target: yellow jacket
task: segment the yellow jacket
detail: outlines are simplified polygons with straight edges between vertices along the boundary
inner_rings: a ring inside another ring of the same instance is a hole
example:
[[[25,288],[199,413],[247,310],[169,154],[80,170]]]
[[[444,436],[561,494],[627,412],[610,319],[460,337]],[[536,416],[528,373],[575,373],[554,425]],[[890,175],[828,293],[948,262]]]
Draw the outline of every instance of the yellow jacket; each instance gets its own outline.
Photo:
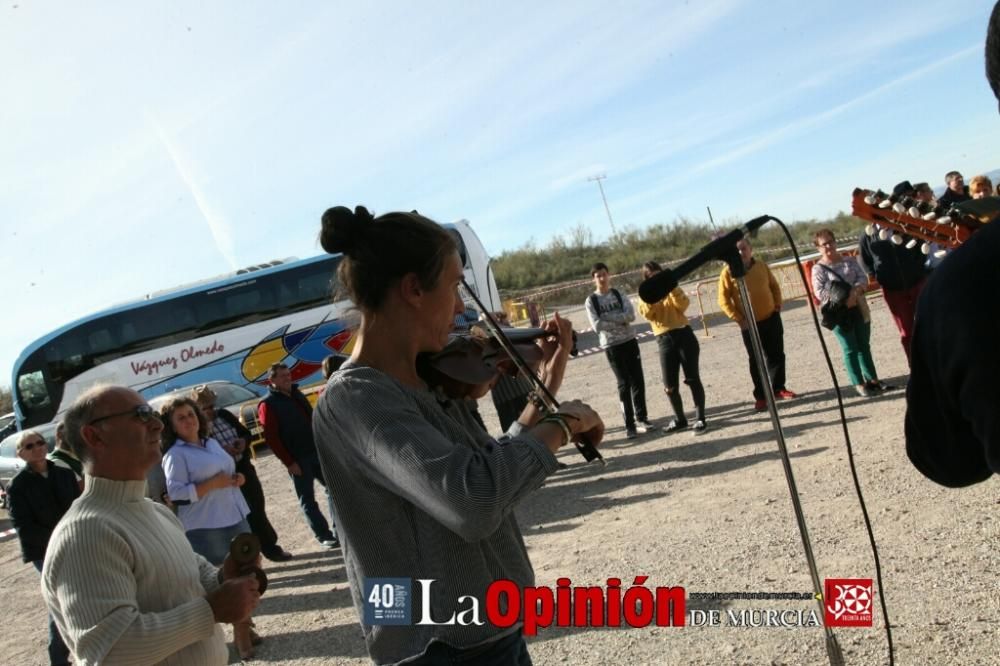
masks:
[[[765,262],[753,259],[750,269],[746,273],[745,281],[750,297],[756,320],[760,322],[768,318],[782,306],[782,296],[780,286]],[[740,324],[744,319],[738,284],[732,276],[728,264],[720,275],[718,286],[718,304],[725,315]]]
[[[688,325],[688,320],[684,313],[688,306],[690,301],[684,290],[678,287],[673,290],[662,300],[654,304],[647,304],[641,301],[639,303],[639,313],[650,322],[652,330],[655,335],[660,335],[670,330],[682,328]]]

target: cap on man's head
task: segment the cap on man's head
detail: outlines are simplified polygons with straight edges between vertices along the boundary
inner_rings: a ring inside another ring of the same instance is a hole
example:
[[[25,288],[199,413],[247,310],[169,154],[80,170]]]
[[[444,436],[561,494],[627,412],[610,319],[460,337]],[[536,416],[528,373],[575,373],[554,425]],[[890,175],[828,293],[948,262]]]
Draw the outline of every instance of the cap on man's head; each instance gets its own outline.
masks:
[[[895,185],[891,194],[896,197],[904,196],[913,192],[915,188],[911,184],[909,180],[905,180]]]
[[[195,387],[192,391],[191,397],[199,406],[204,405],[213,405],[216,399],[216,395],[212,389],[207,385],[203,384]]]

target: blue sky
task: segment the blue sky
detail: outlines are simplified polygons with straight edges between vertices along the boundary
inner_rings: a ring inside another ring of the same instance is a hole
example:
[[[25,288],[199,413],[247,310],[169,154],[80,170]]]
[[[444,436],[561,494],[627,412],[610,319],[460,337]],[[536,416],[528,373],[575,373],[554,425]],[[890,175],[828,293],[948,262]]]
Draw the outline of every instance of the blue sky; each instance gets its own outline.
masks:
[[[853,187],[888,187],[905,178],[940,185],[947,169],[958,168],[968,176],[1000,166],[994,153],[1000,133],[997,105],[983,75],[982,48],[991,2],[814,2],[712,0],[636,2],[274,2],[104,1],[82,3],[9,0],[0,8],[0,183],[0,258],[7,313],[0,331],[0,384],[8,384],[13,360],[29,342],[68,321],[121,301],[272,258],[317,255],[318,218],[329,205],[363,203],[376,212],[416,209],[442,222],[467,217],[493,255],[585,225],[600,239],[611,231],[597,188],[586,178],[599,172],[618,228],[671,222],[680,215],[703,220],[709,204],[717,221],[744,219],[767,213],[788,220],[827,216],[848,208]]]

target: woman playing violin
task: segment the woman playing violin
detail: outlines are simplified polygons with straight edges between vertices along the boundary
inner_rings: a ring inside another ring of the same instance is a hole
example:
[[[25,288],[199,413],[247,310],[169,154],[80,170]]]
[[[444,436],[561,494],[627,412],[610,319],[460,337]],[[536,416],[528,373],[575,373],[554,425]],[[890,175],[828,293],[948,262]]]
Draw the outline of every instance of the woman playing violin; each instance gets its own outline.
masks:
[[[443,350],[458,314],[465,308],[457,290],[464,272],[454,240],[444,229],[416,213],[390,213],[374,219],[363,207],[351,211],[340,206],[324,213],[320,242],[327,251],[344,253],[337,275],[362,317],[351,359],[330,380],[313,417],[317,445],[341,529],[345,562],[355,604],[362,618],[368,591],[365,580],[376,576],[434,580],[431,599],[423,600],[421,586],[412,583],[413,625],[362,624],[369,654],[376,663],[434,664],[459,662],[526,665],[531,663],[518,625],[502,629],[491,624],[416,624],[425,604],[439,623],[470,607],[472,596],[483,614],[487,587],[498,579],[510,579],[521,587],[532,585],[535,577],[512,509],[558,468],[554,454],[573,438],[585,436],[596,445],[603,437],[603,424],[594,410],[579,401],[563,401],[558,416],[545,419],[516,436],[495,440],[479,427],[451,417],[417,372],[417,354]]]

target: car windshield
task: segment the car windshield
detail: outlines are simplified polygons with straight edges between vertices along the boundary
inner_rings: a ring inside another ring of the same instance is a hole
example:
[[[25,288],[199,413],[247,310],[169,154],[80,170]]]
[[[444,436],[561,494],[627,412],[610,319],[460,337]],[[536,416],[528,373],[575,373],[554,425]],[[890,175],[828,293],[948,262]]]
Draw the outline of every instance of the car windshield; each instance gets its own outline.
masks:
[[[216,395],[215,407],[220,408],[225,408],[240,404],[248,401],[259,400],[260,396],[248,389],[237,384],[226,382],[214,382],[207,384]],[[149,404],[159,411],[167,402],[175,398],[190,396],[195,386],[174,390],[150,400]]]
[[[221,384],[211,386],[216,395],[216,407],[227,407],[247,401],[259,399],[259,396],[245,388],[235,384]]]

